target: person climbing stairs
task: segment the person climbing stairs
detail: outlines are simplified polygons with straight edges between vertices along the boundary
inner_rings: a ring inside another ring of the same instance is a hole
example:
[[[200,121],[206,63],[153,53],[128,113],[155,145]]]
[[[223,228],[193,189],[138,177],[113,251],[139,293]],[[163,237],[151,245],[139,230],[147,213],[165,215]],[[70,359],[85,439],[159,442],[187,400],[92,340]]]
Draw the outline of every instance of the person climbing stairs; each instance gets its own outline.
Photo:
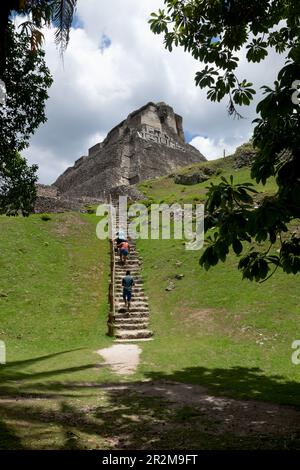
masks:
[[[130,253],[125,266],[120,260],[118,253],[114,252],[115,262],[115,283],[114,288],[115,316],[114,320],[115,330],[115,338],[120,341],[122,340],[149,339],[154,335],[149,328],[149,319],[150,315],[148,299],[144,291],[143,282],[141,274],[141,268],[142,262],[137,250],[134,240],[128,237],[128,241],[130,246]],[[134,279],[134,287],[132,291],[130,311],[128,311],[124,304],[122,280],[125,277],[128,270]],[[119,215],[117,211],[116,220],[117,226],[119,226]],[[116,211],[119,209],[115,206]]]

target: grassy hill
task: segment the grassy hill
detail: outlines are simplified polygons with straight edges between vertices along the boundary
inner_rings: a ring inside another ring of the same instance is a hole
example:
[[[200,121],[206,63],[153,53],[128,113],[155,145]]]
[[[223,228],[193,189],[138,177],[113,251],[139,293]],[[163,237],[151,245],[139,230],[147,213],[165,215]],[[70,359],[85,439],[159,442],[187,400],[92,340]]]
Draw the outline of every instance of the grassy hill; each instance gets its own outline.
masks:
[[[221,264],[207,272],[198,265],[201,252],[186,251],[181,240],[138,240],[138,247],[144,260],[144,272],[152,314],[152,326],[156,333],[156,342],[145,346],[143,371],[147,374],[147,369],[151,367],[152,373],[174,380],[208,385],[216,393],[233,396],[300,405],[299,397],[300,385],[300,368],[291,363],[291,343],[299,337],[299,276],[289,276],[279,273],[262,285],[241,280],[241,273],[237,271],[238,258],[232,253],[225,264]],[[163,202],[204,202],[206,189],[210,182],[218,182],[221,176],[229,177],[232,173],[236,182],[241,183],[251,180],[249,167],[233,170],[233,156],[184,168],[173,175],[142,183],[139,188],[144,194],[147,201]],[[175,174],[186,174],[194,172],[206,166],[219,171],[207,182],[189,186],[174,183]],[[257,190],[264,193],[273,193],[276,187],[273,180],[265,186],[255,185]],[[176,288],[168,293],[165,289],[171,280]],[[176,274],[183,274],[182,280],[175,280]]]
[[[175,172],[171,175],[158,178],[141,183],[138,188],[145,196],[146,200],[152,200],[156,202],[164,202],[169,203],[178,202],[182,203],[196,202],[205,202],[205,197],[206,189],[210,182],[218,183],[222,175],[226,178],[233,174],[235,183],[240,183],[250,181],[250,170],[247,166],[239,169],[234,169],[233,165],[234,161],[234,156],[224,158],[197,164],[187,167]],[[174,178],[177,175],[193,173],[207,167],[215,170],[216,174],[207,181],[190,186],[175,183]],[[266,193],[273,193],[276,188],[275,180],[271,178],[265,186],[260,184],[255,186],[257,190]]]
[[[102,321],[107,311],[106,295],[108,282],[108,268],[109,256],[106,243],[98,240],[95,233],[96,216],[67,213],[63,214],[52,214],[50,220],[44,222],[41,215],[33,215],[28,218],[12,218],[0,217],[1,243],[0,263],[1,281],[0,293],[1,311],[1,324],[0,339],[5,340],[8,347],[7,352],[8,360],[25,360],[33,354],[51,354],[63,348],[66,350],[98,344],[98,337],[103,335],[105,328]]]
[[[72,213],[51,214],[51,220],[43,221],[40,215],[34,215],[27,218],[16,218],[0,217],[0,339],[6,343],[7,364],[0,367],[0,449],[21,448],[64,448],[66,428],[70,418],[68,414],[55,424],[56,418],[46,415],[63,408],[82,407],[85,401],[73,400],[72,393],[66,398],[65,384],[77,382],[115,380],[109,369],[99,370],[99,356],[94,352],[99,348],[110,344],[111,340],[106,335],[108,275],[109,271],[109,252],[107,242],[96,239],[95,230],[97,220],[95,216]],[[50,425],[52,432],[45,432]]]
[[[96,351],[113,343],[106,335],[109,252],[107,242],[98,240],[95,235],[97,216],[72,213],[50,215],[52,220],[44,221],[39,214],[26,219],[0,217],[0,339],[6,342],[8,364],[0,367],[0,449],[92,449],[135,449],[140,448],[165,449],[218,449],[283,448],[300,448],[300,434],[289,424],[279,421],[290,412],[268,407],[265,402],[300,406],[300,367],[291,363],[291,343],[299,337],[299,278],[278,273],[265,284],[256,284],[241,280],[241,274],[236,270],[237,258],[231,254],[227,263],[206,272],[197,264],[201,253],[186,251],[182,240],[139,240],[137,245],[143,259],[143,273],[151,311],[151,327],[155,333],[154,341],[141,343],[141,361],[136,373],[130,376],[118,376],[105,366]],[[140,184],[147,203],[155,201],[176,202],[204,201],[207,182],[191,186],[175,184],[173,175]],[[193,172],[204,165],[218,170],[212,181],[234,173],[237,182],[249,180],[249,168],[233,171],[231,157],[183,169],[181,173]],[[245,410],[262,406],[262,416],[272,416],[276,423],[267,431],[259,431],[257,423],[261,421],[254,412],[248,416]],[[204,386],[212,401],[206,398],[202,408],[182,395],[192,393],[192,386]],[[242,411],[237,413],[225,404],[223,411],[216,411],[214,404],[222,396],[238,405]],[[167,383],[175,383],[187,385],[186,393],[170,395]],[[252,431],[239,430],[237,424],[251,422]],[[262,191],[273,192],[276,185],[271,181]],[[171,280],[176,287],[170,292],[165,290]],[[174,279],[176,274],[184,275],[181,280]],[[154,389],[161,397],[153,396]]]

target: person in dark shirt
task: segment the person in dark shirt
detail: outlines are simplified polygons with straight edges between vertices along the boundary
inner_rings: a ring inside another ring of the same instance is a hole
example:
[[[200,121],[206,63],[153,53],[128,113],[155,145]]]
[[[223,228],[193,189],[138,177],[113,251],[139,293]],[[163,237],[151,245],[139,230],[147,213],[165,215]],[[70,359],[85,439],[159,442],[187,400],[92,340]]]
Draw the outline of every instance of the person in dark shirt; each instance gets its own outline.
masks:
[[[128,271],[127,270],[126,275],[122,280],[123,292],[123,299],[125,304],[125,308],[126,306],[129,312],[130,309],[132,294],[132,288],[134,285],[134,280],[130,273],[130,271]]]

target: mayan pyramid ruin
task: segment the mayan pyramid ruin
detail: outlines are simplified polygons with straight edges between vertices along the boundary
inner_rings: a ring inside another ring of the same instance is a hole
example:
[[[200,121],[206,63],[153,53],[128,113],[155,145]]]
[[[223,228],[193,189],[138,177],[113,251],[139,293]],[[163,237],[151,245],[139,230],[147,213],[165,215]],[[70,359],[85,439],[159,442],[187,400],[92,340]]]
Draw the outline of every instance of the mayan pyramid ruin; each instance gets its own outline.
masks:
[[[162,102],[156,104],[151,102],[131,113],[126,119],[110,131],[104,141],[90,148],[87,155],[80,158],[57,179],[53,186],[58,189],[59,193],[68,197],[86,197],[102,198],[106,195],[113,192],[125,192],[141,181],[165,175],[181,167],[207,160],[195,147],[185,143],[182,121],[182,117],[174,113],[173,108]]]

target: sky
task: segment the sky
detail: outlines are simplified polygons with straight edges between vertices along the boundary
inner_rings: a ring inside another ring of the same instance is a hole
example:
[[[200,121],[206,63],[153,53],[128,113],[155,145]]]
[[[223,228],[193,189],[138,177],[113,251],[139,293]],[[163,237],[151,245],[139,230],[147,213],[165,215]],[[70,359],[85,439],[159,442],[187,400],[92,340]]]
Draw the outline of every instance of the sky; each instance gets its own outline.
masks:
[[[195,86],[194,75],[203,66],[180,48],[174,49],[172,53],[164,49],[163,36],[155,36],[150,30],[148,20],[152,12],[163,6],[163,0],[111,0],[105,3],[98,0],[79,0],[76,16],[72,26],[70,43],[62,61],[54,43],[53,30],[44,30],[45,39],[46,61],[54,79],[46,107],[47,123],[41,126],[30,141],[30,147],[23,152],[28,161],[39,165],[39,182],[45,184],[52,184],[61,173],[83,155],[87,155],[88,148],[103,140],[110,129],[126,118],[129,113],[150,101],[155,102],[163,101],[173,107],[175,112],[183,117],[183,124],[187,141],[196,147],[210,160],[233,152],[236,147],[249,140],[252,134],[256,104],[261,95],[259,88],[264,84],[272,84],[283,59],[272,52],[263,64],[248,64],[241,53],[241,63],[237,73],[241,79],[248,78],[259,92],[252,106],[243,108],[242,113],[245,119],[239,120],[228,117],[226,99],[220,103],[213,103],[206,99],[206,92]]]

